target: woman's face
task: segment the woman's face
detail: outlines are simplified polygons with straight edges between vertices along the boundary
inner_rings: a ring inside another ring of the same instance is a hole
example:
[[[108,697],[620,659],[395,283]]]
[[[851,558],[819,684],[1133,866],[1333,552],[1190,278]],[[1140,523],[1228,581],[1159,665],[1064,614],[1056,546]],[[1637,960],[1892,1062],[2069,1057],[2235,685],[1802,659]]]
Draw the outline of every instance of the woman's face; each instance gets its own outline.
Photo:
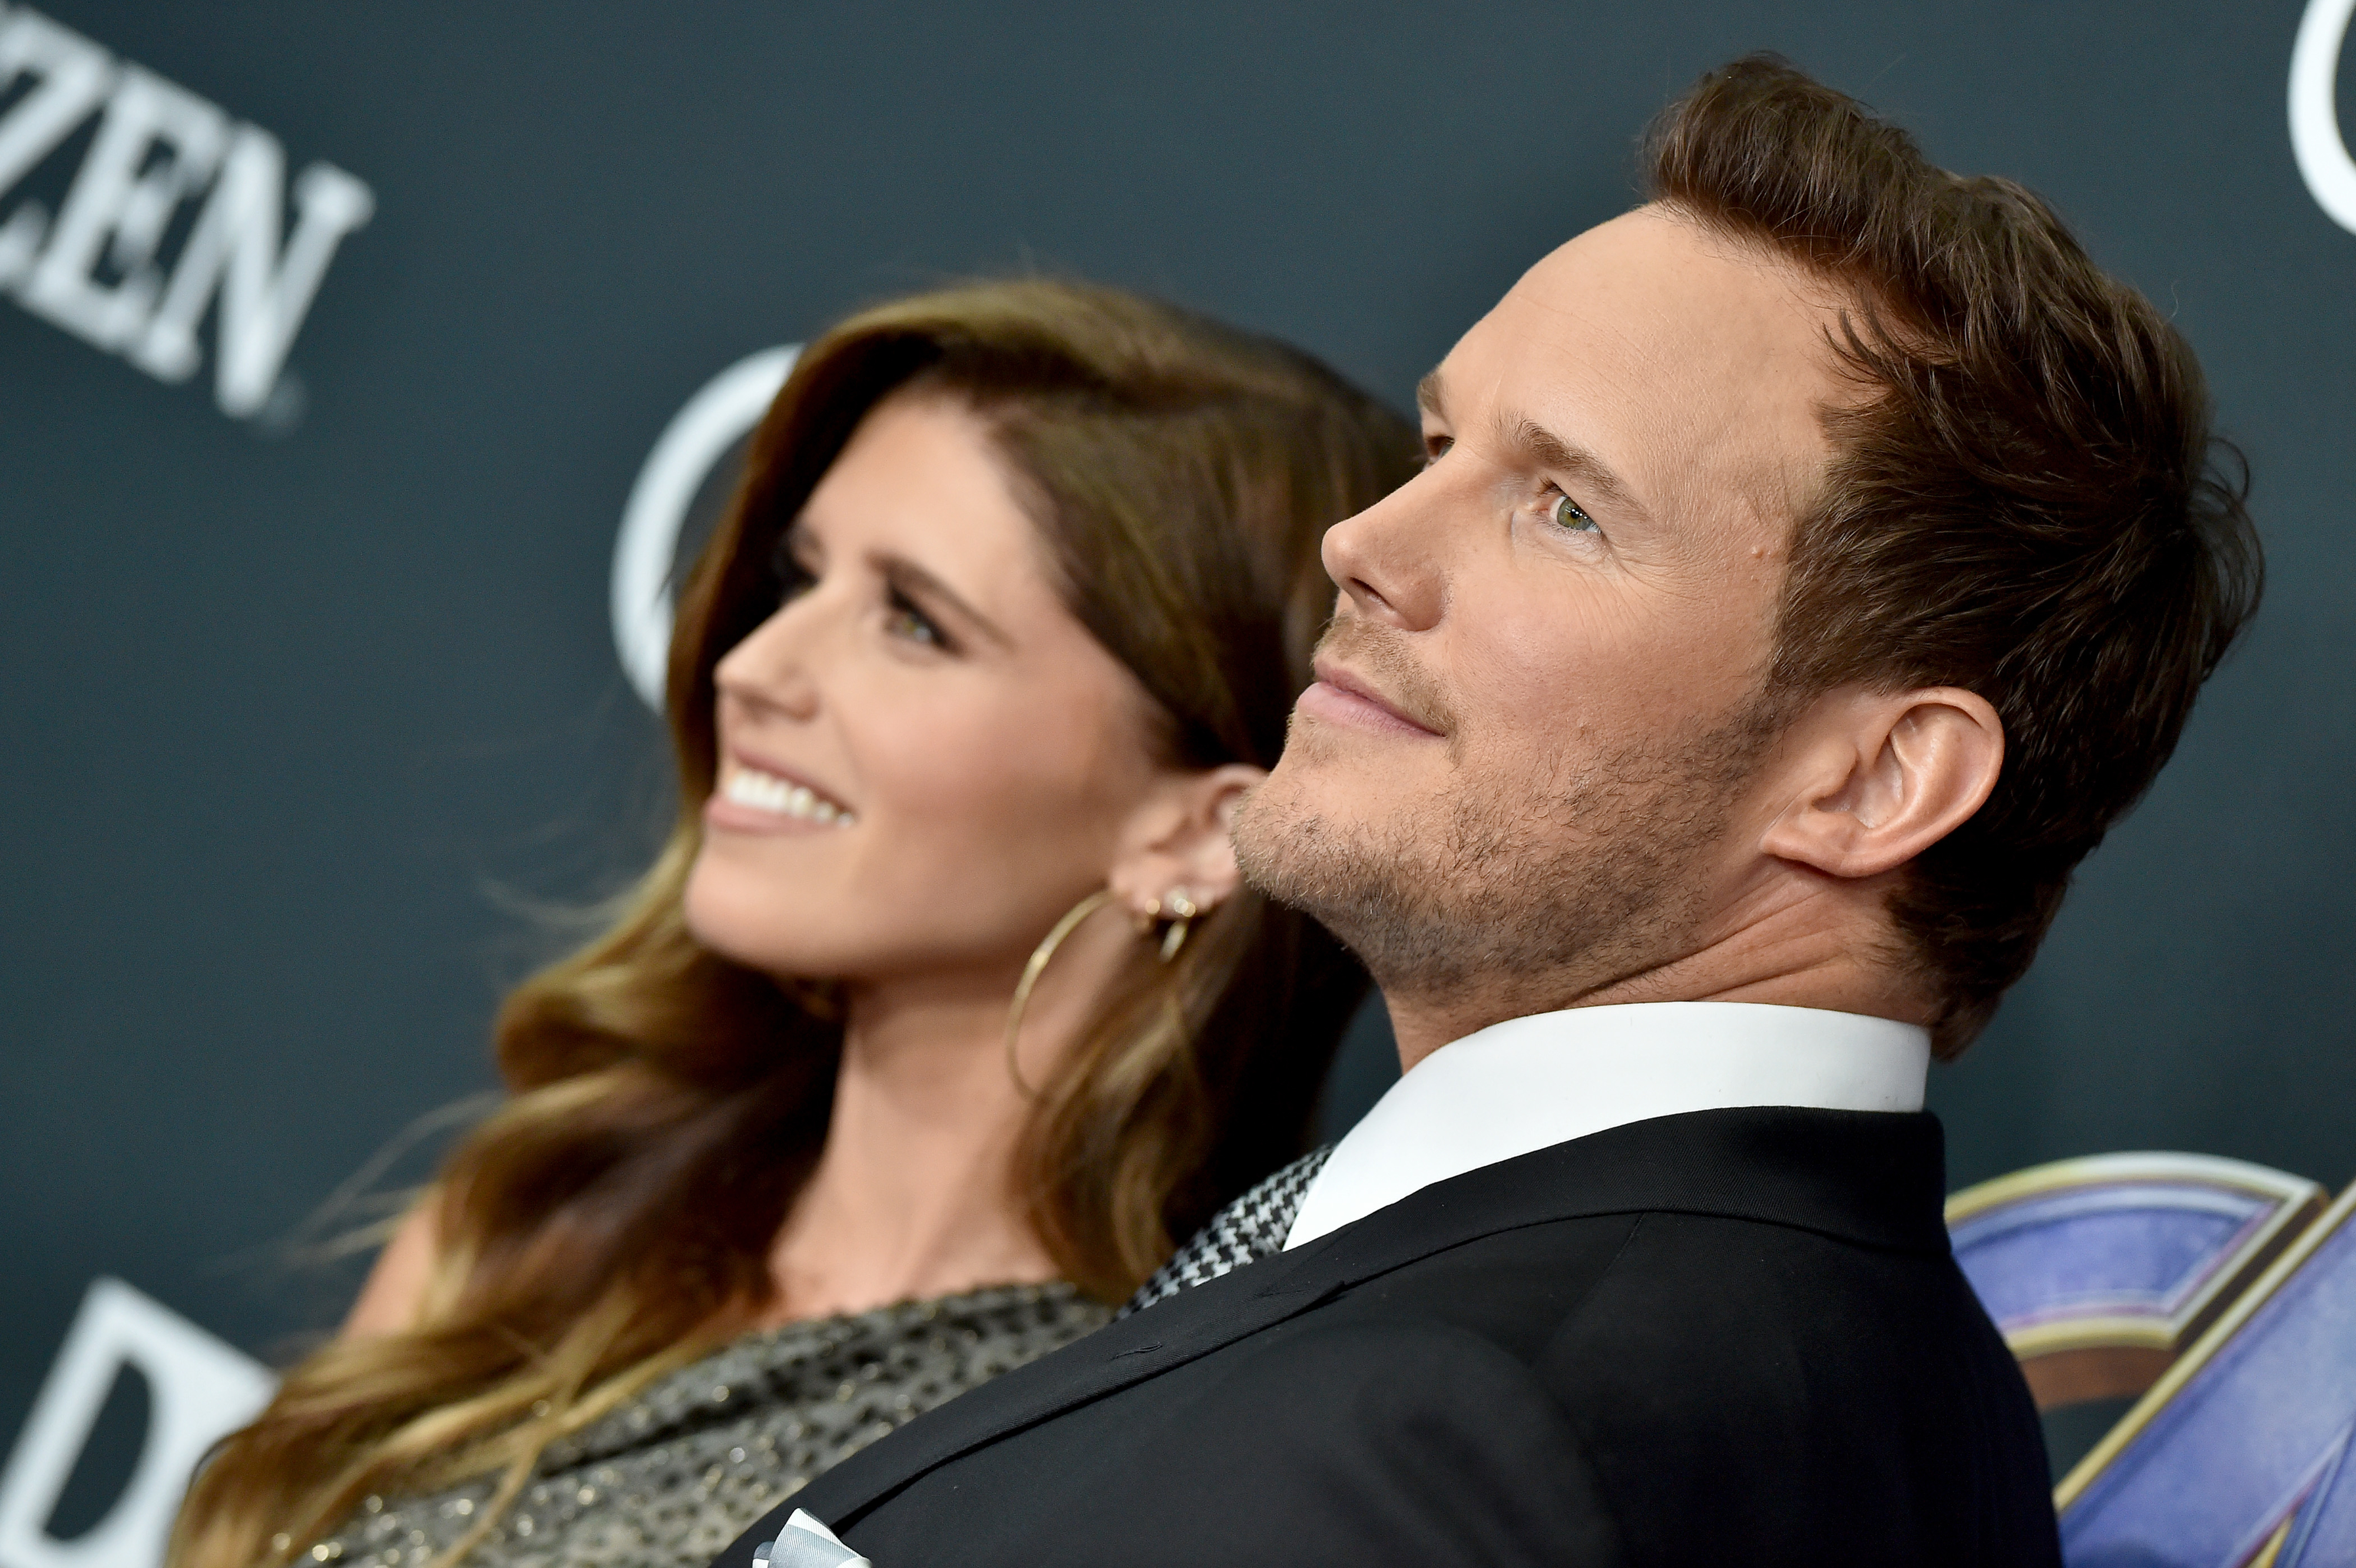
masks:
[[[902,393],[878,403],[818,485],[781,547],[780,607],[718,663],[718,784],[705,809],[705,839],[684,895],[690,928],[707,947],[766,972],[866,983],[961,974],[1004,984],[1058,916],[1106,881],[1138,811],[1168,775],[1149,752],[1149,701],[1135,680],[1071,617],[1050,581],[1045,545],[1015,499],[982,422],[965,404],[941,393]]]

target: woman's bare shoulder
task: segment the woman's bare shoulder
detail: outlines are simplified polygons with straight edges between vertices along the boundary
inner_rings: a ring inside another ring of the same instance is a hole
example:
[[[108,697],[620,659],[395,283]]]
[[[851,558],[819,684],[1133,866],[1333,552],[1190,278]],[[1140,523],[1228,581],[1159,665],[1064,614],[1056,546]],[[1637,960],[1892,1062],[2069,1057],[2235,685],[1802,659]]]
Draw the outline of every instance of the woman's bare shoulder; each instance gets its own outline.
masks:
[[[402,1332],[415,1325],[431,1279],[439,1240],[434,1195],[429,1194],[410,1209],[379,1255],[339,1332],[344,1338],[363,1337]]]

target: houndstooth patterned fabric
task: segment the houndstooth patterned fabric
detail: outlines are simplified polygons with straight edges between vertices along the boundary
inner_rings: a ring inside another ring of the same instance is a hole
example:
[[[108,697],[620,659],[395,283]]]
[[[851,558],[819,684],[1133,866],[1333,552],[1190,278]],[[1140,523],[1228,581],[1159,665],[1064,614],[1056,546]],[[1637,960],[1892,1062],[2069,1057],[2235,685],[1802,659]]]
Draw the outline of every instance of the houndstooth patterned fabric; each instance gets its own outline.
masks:
[[[1310,1187],[1333,1150],[1329,1144],[1279,1170],[1221,1210],[1140,1288],[1117,1316],[1124,1317],[1280,1250]]]

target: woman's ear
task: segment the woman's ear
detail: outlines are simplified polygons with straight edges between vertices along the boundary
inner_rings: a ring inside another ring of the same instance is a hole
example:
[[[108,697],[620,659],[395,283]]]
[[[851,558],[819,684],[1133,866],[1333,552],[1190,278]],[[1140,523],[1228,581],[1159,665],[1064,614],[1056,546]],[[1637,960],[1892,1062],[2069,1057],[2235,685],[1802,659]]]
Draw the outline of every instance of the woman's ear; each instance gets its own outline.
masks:
[[[1981,807],[1995,786],[2005,753],[2002,725],[1991,704],[1971,692],[1942,686],[1886,694],[1855,688],[1832,694],[1792,729],[1788,752],[1797,788],[1762,843],[1766,853],[1846,879],[1871,877],[1901,866],[1959,827]]]
[[[1138,809],[1122,837],[1120,850],[1108,879],[1119,900],[1139,918],[1168,906],[1173,892],[1181,892],[1205,913],[1232,896],[1241,882],[1229,832],[1235,811],[1245,795],[1267,777],[1265,768],[1231,763],[1205,770],[1173,771]]]

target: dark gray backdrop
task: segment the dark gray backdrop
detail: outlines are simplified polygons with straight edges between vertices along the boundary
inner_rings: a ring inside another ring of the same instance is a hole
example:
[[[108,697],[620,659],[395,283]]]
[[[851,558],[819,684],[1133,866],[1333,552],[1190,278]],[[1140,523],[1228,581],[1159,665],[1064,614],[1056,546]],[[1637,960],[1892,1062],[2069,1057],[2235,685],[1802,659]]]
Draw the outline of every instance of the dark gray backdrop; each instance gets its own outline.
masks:
[[[1538,253],[1631,201],[1632,138],[1700,68],[1769,46],[1905,120],[1948,166],[2015,175],[2055,199],[2102,258],[2169,308],[2207,360],[2228,429],[2251,453],[2273,581],[2255,634],[2216,682],[2153,798],[2088,865],[2042,959],[1970,1058],[1935,1078],[1957,1185],[2068,1153],[2163,1146],[2254,1158],[2340,1186],[2356,1173],[2348,797],[2356,738],[2346,454],[2356,411],[2356,244],[2301,185],[2284,124],[2296,0],[2217,5],[1093,5],[197,6],[53,0],[47,14],[284,139],[293,166],[325,158],[369,182],[377,213],[340,251],[289,360],[305,396],[261,423],[221,413],[206,378],[172,387],[0,300],[0,1440],[17,1424],[90,1278],[116,1273],[230,1341],[268,1356],[334,1316],[348,1282],[287,1273],[278,1245],[334,1186],[412,1118],[489,1084],[485,1025],[497,994],[545,945],[520,907],[606,892],[633,869],[667,811],[658,726],[624,683],[608,631],[605,581],[622,501],[651,442],[685,397],[743,353],[809,336],[851,305],[953,274],[1037,265],[1143,288],[1298,340],[1395,401]],[[1343,1098],[1380,1086],[1380,1040],[1362,1040]]]

